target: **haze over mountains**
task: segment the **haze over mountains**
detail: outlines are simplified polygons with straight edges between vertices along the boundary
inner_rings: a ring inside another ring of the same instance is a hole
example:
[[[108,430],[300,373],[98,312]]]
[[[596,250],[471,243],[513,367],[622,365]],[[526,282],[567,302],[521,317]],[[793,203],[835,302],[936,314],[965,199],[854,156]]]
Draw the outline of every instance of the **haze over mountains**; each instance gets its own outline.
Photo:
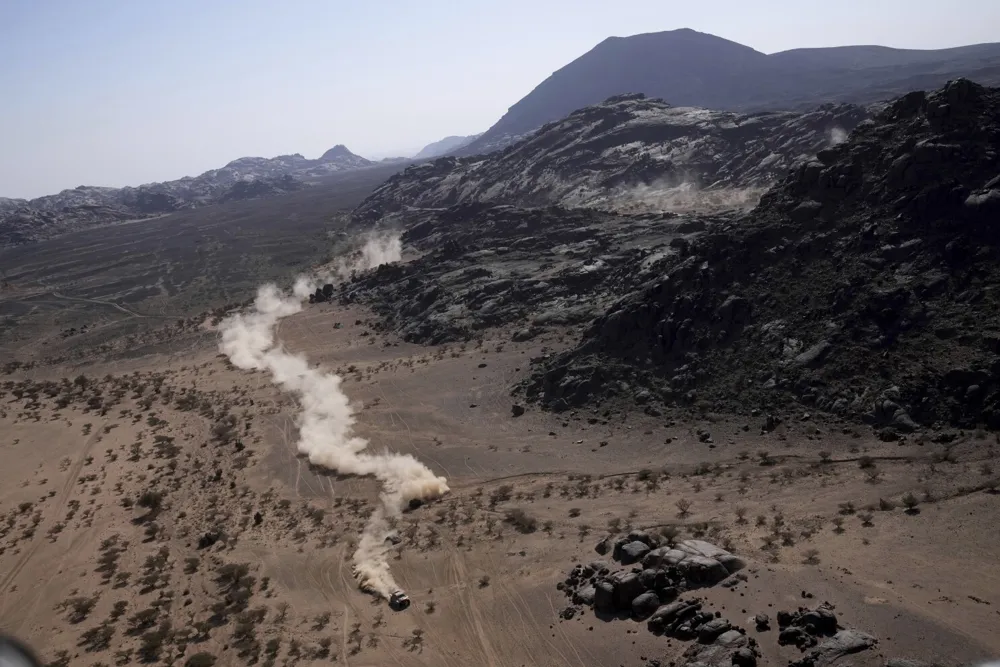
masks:
[[[623,37],[611,37],[557,71],[509,109],[495,125],[456,154],[471,155],[504,148],[526,134],[577,109],[623,93],[643,93],[677,106],[694,106],[728,111],[795,110],[813,107],[824,102],[866,103],[885,100],[915,89],[932,89],[960,75],[985,84],[1000,83],[1000,42],[938,50],[906,50],[875,46],[855,46],[796,49],[767,55],[743,44],[687,29]]]
[[[732,41],[687,29],[609,38],[551,75],[517,103],[483,135],[450,136],[426,146],[412,159],[425,160],[447,155],[466,156],[489,153],[506,148],[548,123],[617,95],[635,93],[662,99],[673,107],[700,107],[719,111],[810,110],[824,103],[867,103],[887,100],[911,90],[935,88],[960,75],[988,85],[1000,83],[1000,43],[923,51],[872,46],[796,49],[768,55]],[[370,167],[378,163],[359,157],[340,144],[313,161],[298,154],[269,158],[245,157],[195,177],[125,188],[82,187],[31,200],[0,198],[0,245],[30,242],[84,226],[141,218],[214,203],[288,193],[335,172]],[[406,166],[407,159],[395,158],[381,161]]]
[[[307,159],[300,154],[284,155],[271,158],[245,157],[234,160],[221,168],[207,171],[195,177],[186,177],[171,181],[121,188],[82,186],[32,200],[0,198],[0,245],[14,245],[34,241],[85,226],[143,218],[218,203],[286,193],[300,189],[309,183],[335,173],[374,166],[378,163],[356,155],[343,145],[336,145],[316,159]]]
[[[1000,18],[997,0],[918,7],[903,0],[850,0],[835,6],[787,4],[788,16],[733,2],[680,6],[642,0],[614,13],[599,1],[504,3],[510,24],[487,19],[485,3],[383,7],[313,1],[330,19],[298,2],[286,15],[262,7],[251,33],[235,31],[246,11],[160,8],[211,45],[210,59],[181,31],[159,33],[191,59],[168,58],[140,28],[170,23],[153,14],[114,22],[104,11],[88,26],[44,10],[29,40],[0,7],[0,35],[15,34],[11,72],[65,101],[52,134],[22,116],[0,125],[15,142],[1,155],[0,188],[139,182],[224,165],[195,177],[125,188],[78,187],[34,200],[0,200],[0,626],[38,648],[45,664],[306,667],[311,664],[710,667],[954,667],[986,664],[1000,654],[1000,577],[990,576],[1000,538],[1000,90],[958,75],[991,78],[992,45],[932,53],[861,47],[766,54],[690,30],[607,41],[587,68],[525,99],[520,129],[483,138],[445,136],[485,127],[541,77],[612,33],[630,34],[664,16],[689,15],[771,40],[963,39],[978,42]],[[155,93],[129,97],[152,116],[197,76],[209,84],[188,117],[107,120],[108,135],[95,134],[88,111],[104,116],[129,82],[79,60],[106,42],[103,30],[150,45],[136,52],[137,73]],[[326,140],[332,129],[352,146],[418,149],[411,136],[441,138],[412,158],[366,159]],[[90,106],[38,66],[102,73],[79,81],[100,103]],[[905,72],[913,80],[948,76],[944,85],[882,97]],[[27,86],[9,85],[17,113],[47,111]],[[98,38],[71,51],[41,48],[79,35]],[[229,157],[284,152],[287,144],[318,156]],[[60,35],[47,30],[54,17],[69,25]],[[20,51],[39,56],[18,69]]]
[[[450,136],[427,145],[414,156],[414,160],[427,159],[450,153],[466,146],[479,137],[482,133],[469,136]]]

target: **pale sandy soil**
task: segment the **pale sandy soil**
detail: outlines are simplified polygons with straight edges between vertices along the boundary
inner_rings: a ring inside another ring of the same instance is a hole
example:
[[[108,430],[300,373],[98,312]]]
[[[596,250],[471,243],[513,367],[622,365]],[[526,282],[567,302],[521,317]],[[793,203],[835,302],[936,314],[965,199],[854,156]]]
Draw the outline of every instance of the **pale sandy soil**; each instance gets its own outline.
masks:
[[[566,622],[558,614],[569,603],[556,586],[575,563],[597,559],[594,546],[615,520],[635,528],[679,524],[684,533],[727,544],[751,563],[745,585],[701,591],[713,608],[747,627],[760,643],[763,664],[784,664],[800,656],[798,649],[777,646],[775,630],[757,635],[747,617],[824,601],[835,603],[841,623],[878,636],[878,647],[851,664],[882,664],[887,657],[913,657],[953,664],[1000,655],[1000,533],[996,526],[1000,496],[979,488],[999,464],[994,434],[964,433],[942,462],[943,446],[914,438],[903,444],[877,442],[864,427],[801,420],[762,435],[762,417],[708,416],[701,422],[677,424],[640,414],[511,415],[510,387],[545,343],[507,343],[502,331],[482,345],[427,348],[377,338],[362,323],[370,314],[319,304],[281,323],[280,335],[287,347],[345,375],[345,389],[358,406],[358,430],[374,447],[412,453],[450,481],[450,495],[407,514],[391,568],[414,602],[399,613],[356,589],[349,558],[377,491],[373,480],[341,477],[309,466],[296,452],[296,404],[259,374],[236,370],[219,357],[211,338],[120,361],[65,368],[40,367],[0,377],[0,628],[28,639],[48,661],[84,665],[138,662],[159,626],[168,638],[152,659],[180,664],[205,651],[224,664],[467,665],[641,665],[647,659],[676,660],[687,644],[655,637],[633,621],[602,622],[587,611]],[[502,519],[515,506],[539,520],[538,531],[522,535]],[[778,513],[790,544],[761,550]],[[105,622],[111,638],[91,652],[81,636]],[[870,527],[858,517],[881,498],[896,502],[897,509],[873,512]],[[233,586],[217,581],[227,564],[246,564]],[[917,513],[905,514],[898,500],[912,490],[921,500]],[[134,505],[149,490],[162,493],[149,510]],[[871,456],[880,475],[872,481],[858,461]],[[228,433],[217,427],[224,409],[236,417]],[[512,497],[493,506],[489,498],[507,484]],[[690,500],[690,516],[679,517],[677,501]],[[199,539],[213,531],[219,539],[199,549]],[[87,376],[86,389],[71,389],[80,374]],[[712,444],[699,441],[698,428],[711,432]],[[856,513],[841,514],[845,502],[854,502]]]

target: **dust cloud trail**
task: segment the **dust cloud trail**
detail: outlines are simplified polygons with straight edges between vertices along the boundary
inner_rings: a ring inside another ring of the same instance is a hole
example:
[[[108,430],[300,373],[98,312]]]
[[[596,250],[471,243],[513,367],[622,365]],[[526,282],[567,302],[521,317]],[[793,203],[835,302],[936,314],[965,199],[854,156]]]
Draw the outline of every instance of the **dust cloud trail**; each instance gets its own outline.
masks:
[[[366,525],[353,558],[354,572],[362,589],[387,597],[398,588],[389,569],[387,539],[393,523],[412,499],[429,500],[448,492],[447,482],[409,454],[367,452],[368,441],[354,434],[354,410],[341,387],[342,379],[335,374],[311,367],[303,355],[290,353],[276,340],[275,327],[280,320],[301,311],[303,302],[315,288],[315,282],[302,276],[295,283],[292,294],[286,294],[273,284],[265,284],[259,288],[253,312],[230,316],[222,322],[220,349],[238,368],[267,371],[284,390],[297,394],[300,402],[298,451],[307,455],[311,463],[346,474],[376,477],[381,482],[380,503]],[[369,238],[356,259],[339,263],[334,272],[342,277],[400,259],[400,241],[398,236]]]

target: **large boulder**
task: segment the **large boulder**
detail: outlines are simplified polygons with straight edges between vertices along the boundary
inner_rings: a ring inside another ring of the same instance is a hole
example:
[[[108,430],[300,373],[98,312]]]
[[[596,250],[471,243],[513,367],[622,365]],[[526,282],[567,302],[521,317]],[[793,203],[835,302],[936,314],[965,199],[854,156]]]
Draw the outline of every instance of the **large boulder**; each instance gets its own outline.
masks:
[[[675,566],[691,584],[696,586],[715,585],[746,566],[744,561],[725,550],[700,540],[685,540],[672,547],[662,547],[649,551],[643,558],[643,567],[648,568],[658,568],[668,566]]]
[[[652,616],[648,619],[647,626],[650,631],[655,632],[662,632],[697,613],[701,608],[702,604],[700,600],[678,600],[661,607],[654,612]]]
[[[626,538],[628,542],[641,542],[652,548],[658,546],[658,539],[653,535],[643,530],[634,530],[629,532]]]
[[[614,587],[614,605],[617,610],[631,610],[632,602],[634,599],[644,592],[640,578],[637,573],[625,571],[621,571],[614,574],[610,579]]]
[[[841,630],[831,637],[822,642],[801,659],[790,664],[790,667],[829,667],[845,656],[860,652],[872,648],[878,642],[873,636],[854,630]]]
[[[632,616],[637,620],[644,620],[653,614],[658,608],[660,604],[660,600],[656,593],[651,591],[641,594],[632,600],[631,607]]]
[[[709,543],[699,540],[683,540],[673,547],[662,547],[649,551],[643,558],[643,567],[654,569],[673,565],[694,585],[714,585],[746,566],[743,560],[727,551]]]
[[[606,574],[610,567],[609,563],[607,561],[599,560],[593,560],[589,565],[590,569],[599,574]]]
[[[596,587],[592,585],[587,585],[576,590],[573,595],[572,599],[575,604],[581,604],[591,606],[595,604],[596,591]]]
[[[724,580],[729,576],[729,572],[723,564],[714,559],[698,555],[692,555],[677,565],[690,584],[712,586]]]
[[[732,626],[730,622],[724,618],[716,618],[701,625],[698,630],[698,640],[702,643],[709,643],[713,642],[721,635],[731,630]]]
[[[677,548],[692,555],[701,556],[715,560],[724,566],[730,575],[746,567],[746,562],[728,551],[712,544],[701,540],[685,540],[678,543]]]
[[[624,545],[621,550],[621,562],[626,565],[638,562],[642,560],[644,556],[650,552],[650,548],[646,543],[639,541],[633,541]]]
[[[609,581],[599,581],[594,586],[595,591],[594,598],[594,607],[597,611],[604,612],[613,612],[615,608],[614,596],[615,588],[613,584]]]

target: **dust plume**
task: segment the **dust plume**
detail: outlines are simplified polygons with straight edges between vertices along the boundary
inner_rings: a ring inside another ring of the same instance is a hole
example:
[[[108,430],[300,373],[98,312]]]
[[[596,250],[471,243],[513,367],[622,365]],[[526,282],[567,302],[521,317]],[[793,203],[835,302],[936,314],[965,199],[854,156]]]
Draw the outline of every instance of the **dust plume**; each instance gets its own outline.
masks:
[[[240,369],[269,371],[275,383],[287,391],[297,394],[300,402],[298,451],[307,455],[310,462],[346,474],[376,477],[381,482],[380,505],[372,515],[362,534],[353,559],[355,575],[363,589],[387,597],[398,588],[389,570],[387,538],[392,523],[412,499],[428,500],[448,492],[446,481],[409,454],[367,452],[369,441],[354,434],[355,415],[339,376],[310,365],[304,355],[287,352],[275,337],[277,321],[301,311],[303,302],[314,289],[316,281],[302,276],[295,283],[292,294],[285,294],[274,283],[260,286],[252,312],[233,315],[222,322],[220,349]],[[396,237],[370,237],[354,260],[341,262],[336,268],[337,275],[348,276],[353,272],[400,259],[400,239]]]
[[[843,128],[837,127],[833,127],[829,133],[829,142],[830,146],[836,146],[846,141],[848,137],[848,133]]]
[[[703,188],[692,180],[673,181],[669,179],[662,179],[651,184],[641,184],[614,190],[590,201],[587,205],[623,213],[639,213],[668,211],[678,213],[712,213],[721,211],[739,209],[748,210],[756,206],[767,187],[723,187]]]
[[[398,234],[379,235],[374,233],[367,236],[364,243],[360,249],[340,259],[334,263],[331,274],[326,278],[345,280],[349,279],[352,273],[369,269],[385,264],[399,261],[401,257],[401,240]]]

